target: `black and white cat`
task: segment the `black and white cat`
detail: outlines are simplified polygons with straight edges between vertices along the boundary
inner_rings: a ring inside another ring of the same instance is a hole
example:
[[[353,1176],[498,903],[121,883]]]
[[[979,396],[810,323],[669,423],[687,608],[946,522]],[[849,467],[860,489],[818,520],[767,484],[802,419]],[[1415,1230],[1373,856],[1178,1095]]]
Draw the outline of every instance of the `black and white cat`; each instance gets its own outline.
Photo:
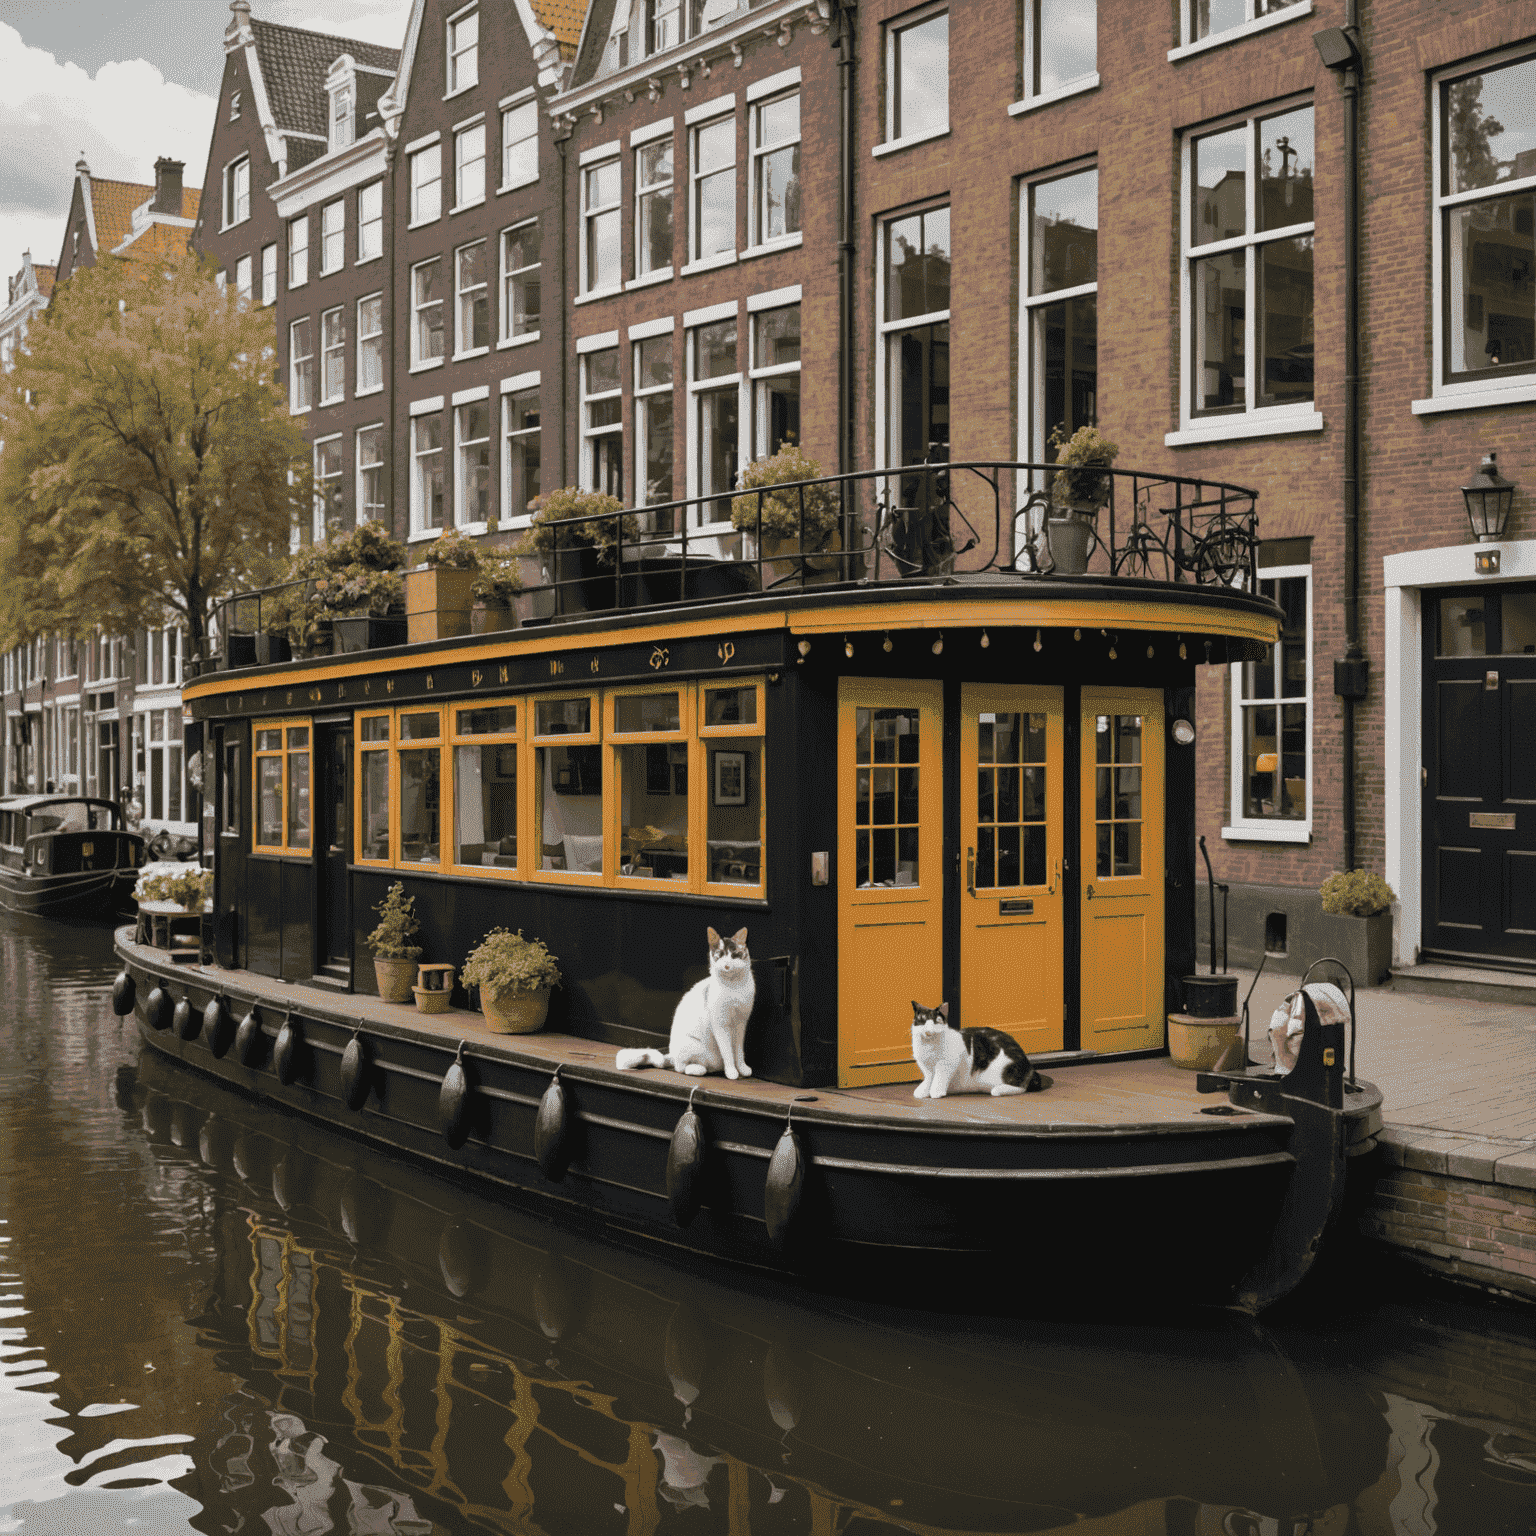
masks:
[[[668,1053],[651,1048],[628,1048],[619,1050],[614,1063],[621,1071],[647,1067],[669,1068],[695,1077],[723,1071],[728,1080],[753,1075],[743,1056],[745,1032],[756,992],[744,927],[730,938],[723,938],[712,928],[706,929],[710,948],[710,974],[691,988],[679,1002],[672,1021]]]
[[[995,1097],[1039,1091],[1045,1084],[1016,1040],[1002,1031],[983,1027],[962,1029],[950,1023],[947,1001],[930,1010],[914,1002],[912,1037],[914,1058],[922,1073],[922,1080],[914,1089],[914,1097],[940,1099],[950,1093],[989,1092]]]

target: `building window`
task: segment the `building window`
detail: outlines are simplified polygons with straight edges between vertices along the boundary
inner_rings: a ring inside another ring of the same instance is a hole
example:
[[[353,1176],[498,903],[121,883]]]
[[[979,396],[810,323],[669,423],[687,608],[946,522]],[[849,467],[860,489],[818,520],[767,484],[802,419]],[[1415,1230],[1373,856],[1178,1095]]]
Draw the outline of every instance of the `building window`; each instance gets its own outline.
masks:
[[[1193,418],[1310,406],[1313,398],[1313,110],[1309,103],[1186,140],[1185,259],[1185,326],[1189,376],[1188,415]]]
[[[456,525],[461,528],[468,527],[484,528],[490,520],[491,473],[491,419],[488,399],[459,406],[454,409],[456,454]]]
[[[455,209],[482,203],[485,198],[485,125],[483,121],[457,132],[454,138],[455,170]]]
[[[330,149],[334,150],[346,147],[353,143],[355,135],[354,126],[354,87],[349,83],[340,86],[333,91],[331,97],[330,138]]]
[[[383,255],[383,227],[382,182],[374,182],[360,189],[358,195],[358,243],[357,260],[361,262]]]
[[[137,712],[134,717],[145,816],[148,820],[179,822],[185,819],[184,807],[187,802],[180,709],[157,710]],[[147,783],[143,777],[147,768]],[[58,761],[55,750],[51,755]]]
[[[644,0],[645,50],[647,56],[675,47],[682,39],[682,0]]]
[[[288,287],[293,288],[306,284],[308,275],[309,222],[307,214],[290,221],[288,228]]]
[[[1048,98],[1097,84],[1097,0],[1024,0],[1024,99]]]
[[[338,307],[321,313],[321,329],[320,404],[331,404],[343,399],[345,394],[344,356],[345,340],[342,309]]]
[[[437,219],[441,213],[441,173],[442,147],[440,143],[435,143],[411,155],[410,161],[411,213],[410,224],[415,225]]]
[[[466,90],[478,83],[478,9],[472,8],[450,18],[447,23],[447,90],[451,93]]]
[[[308,852],[311,846],[310,791],[310,728],[307,721],[257,721],[254,728],[253,772],[256,813],[253,851],[271,853]]]
[[[482,239],[455,251],[456,295],[456,326],[455,349],[457,356],[485,350],[490,344],[490,307],[486,257],[486,241]]]
[[[247,156],[235,161],[226,168],[224,179],[224,224],[226,228],[250,219],[250,162]]]
[[[1183,38],[1186,45],[1245,28],[1252,28],[1295,5],[1302,4],[1305,0],[1182,0],[1183,19]]]
[[[951,252],[949,208],[943,206],[891,220],[884,226],[882,248],[884,270],[880,323],[884,348],[883,371],[884,456],[887,465],[908,465],[947,460],[949,444],[949,321]]]
[[[442,453],[441,416],[435,413],[412,418],[412,439],[411,527],[413,534],[441,530],[444,526],[445,477]]]
[[[1536,126],[1530,103],[1536,98],[1536,57],[1528,57],[1442,77],[1436,83],[1436,186],[1435,268],[1440,291],[1437,297],[1437,387],[1450,386],[1449,393],[1531,384],[1536,371]]]
[[[343,486],[343,438],[338,435],[315,442],[313,452],[313,536],[316,543],[322,542],[331,532],[339,527]]]
[[[586,450],[583,456],[584,488],[623,498],[622,395],[618,349],[616,345],[587,353],[582,357],[583,423]]]
[[[506,109],[501,116],[501,140],[502,152],[501,185],[504,190],[536,181],[538,177],[538,101],[530,100]]]
[[[637,276],[669,270],[673,262],[674,226],[674,160],[672,135],[639,146],[635,152],[635,196],[636,206],[635,261]]]
[[[357,301],[357,353],[355,393],[359,395],[371,393],[383,388],[382,294],[376,294]]]
[[[653,507],[672,502],[676,496],[674,472],[674,384],[673,335],[669,333],[642,338],[633,345],[636,482],[635,505]],[[646,530],[663,534],[675,531],[675,512],[670,508],[645,519]]]
[[[948,102],[949,21],[947,11],[926,12],[914,20],[888,25],[886,32],[886,141],[891,142],[921,139],[946,132],[949,125]]]
[[[385,521],[387,514],[382,446],[383,440],[383,425],[379,424],[358,429],[356,436],[356,514],[358,522]]]
[[[314,402],[315,361],[311,318],[307,316],[290,323],[290,412],[296,413],[310,409]]]
[[[1258,835],[1303,840],[1310,828],[1310,705],[1312,686],[1311,567],[1288,566],[1259,571],[1258,593],[1276,602],[1283,612],[1280,639],[1264,661],[1237,663],[1232,668],[1232,750],[1231,826],[1223,830],[1226,837]]]
[[[539,390],[536,386],[504,394],[502,400],[504,449],[503,456],[502,521],[527,517],[530,503],[541,494],[541,451]]]
[[[619,159],[615,158],[584,169],[582,178],[583,196],[583,292],[616,287],[620,284],[620,222],[621,172]]]
[[[538,220],[532,220],[503,231],[501,239],[501,341],[510,341],[520,338],[534,339],[539,335],[541,319],[541,250]]]
[[[697,261],[736,249],[736,126],[733,114],[715,120],[698,125],[691,130],[691,259]]]
[[[689,495],[699,498],[690,512],[701,523],[728,521],[731,511],[729,493],[735,485],[739,455],[740,382],[737,321],[734,317],[695,327],[690,333],[690,437],[692,452]]]
[[[1020,455],[1028,461],[1045,462],[1053,435],[1069,438],[1079,427],[1097,422],[1097,285],[1098,171],[1092,167],[1020,187],[1021,250],[1025,279],[1021,285],[1020,354],[1024,375],[1020,391],[1022,410]]]
[[[237,299],[249,305],[252,297],[252,277],[253,265],[250,255],[244,255],[237,259],[235,270],[235,288]]]
[[[802,225],[800,175],[800,92],[794,92],[752,105],[752,137],[753,241],[760,244],[801,232]]]
[[[276,302],[278,282],[278,252],[276,242],[263,246],[261,253],[261,302],[263,306],[270,306]]]
[[[754,313],[751,318],[752,353],[750,374],[753,404],[753,457],[771,456],[783,446],[801,441],[800,412],[801,306],[797,303]]]
[[[414,368],[442,362],[444,350],[442,286],[442,257],[435,257],[412,268],[412,310],[413,314],[411,363]]]
[[[229,121],[233,122],[240,120],[241,96],[240,91],[232,91],[230,99]]]

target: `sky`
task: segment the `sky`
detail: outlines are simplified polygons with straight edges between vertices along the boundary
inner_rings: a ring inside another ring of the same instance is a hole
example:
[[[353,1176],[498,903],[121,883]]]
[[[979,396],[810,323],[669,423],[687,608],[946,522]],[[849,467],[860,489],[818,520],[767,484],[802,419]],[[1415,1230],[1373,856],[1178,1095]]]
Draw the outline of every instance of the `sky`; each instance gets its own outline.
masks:
[[[198,187],[203,181],[216,97],[224,68],[223,33],[229,19],[228,0],[0,0],[0,272],[10,275],[20,270],[23,250],[30,249],[35,263],[57,263],[74,179],[74,166],[82,151],[94,176],[153,184],[153,162],[162,155],[185,161],[185,184]],[[402,45],[410,0],[251,0],[253,17],[395,47]]]

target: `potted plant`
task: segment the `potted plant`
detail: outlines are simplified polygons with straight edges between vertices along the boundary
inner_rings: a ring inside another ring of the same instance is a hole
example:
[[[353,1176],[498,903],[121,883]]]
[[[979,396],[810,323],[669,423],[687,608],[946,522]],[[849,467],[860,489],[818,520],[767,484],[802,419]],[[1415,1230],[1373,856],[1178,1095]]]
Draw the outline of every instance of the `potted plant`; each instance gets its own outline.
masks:
[[[1112,494],[1112,476],[1103,472],[1112,465],[1120,449],[1094,426],[1083,426],[1066,439],[1058,428],[1049,439],[1057,451],[1055,462],[1058,467],[1051,484],[1051,508],[1047,516],[1047,531],[1054,568],[1063,575],[1085,572],[1094,536],[1094,526],[1099,509],[1108,503]]]
[[[533,520],[513,553],[543,558],[546,580],[556,584],[558,611],[581,611],[615,606],[619,545],[639,542],[639,524],[634,515],[623,511],[622,503],[615,496],[563,486],[533,500]]]
[[[514,933],[501,926],[488,932],[468,956],[461,973],[462,984],[479,988],[482,1009],[492,1030],[499,1033],[529,1033],[542,1027],[547,1017],[550,990],[562,981],[560,967],[541,939],[525,939],[520,930]]]
[[[399,616],[403,601],[403,581],[399,570],[376,570],[363,565],[352,565],[343,568],[329,579],[325,605],[331,609],[334,649],[338,654],[404,643],[407,637],[406,622]]]
[[[201,921],[213,883],[213,872],[193,866],[181,872],[142,876],[135,887],[134,895],[139,907],[139,939],[156,947],[184,951],[188,949],[201,950]],[[183,925],[192,936],[178,941],[174,919],[197,918],[199,926]]]
[[[1357,983],[1373,987],[1390,971],[1392,952],[1392,905],[1396,899],[1392,888],[1381,875],[1361,869],[1331,874],[1321,885],[1322,913],[1318,934],[1319,956],[1303,956],[1309,961],[1328,954],[1344,961]]]
[[[801,484],[821,478],[821,464],[805,455],[798,445],[788,441],[774,454],[752,461],[740,471],[731,510],[732,526],[746,535],[758,558],[773,562],[772,568],[764,566],[764,580],[782,579],[803,569],[836,569],[836,560],[812,561],[804,558],[833,548],[840,518],[837,491],[823,485]]]
[[[512,605],[523,584],[518,562],[514,557],[485,553],[481,558],[472,586],[474,605],[471,611],[471,633],[493,633],[515,627]]]
[[[398,881],[390,886],[383,901],[374,908],[382,920],[368,937],[367,942],[373,953],[379,996],[384,1002],[403,1003],[411,1001],[417,960],[422,948],[412,942],[420,927],[414,912],[414,898],[405,895],[403,882]]]
[[[482,560],[475,538],[450,528],[425,547],[420,565],[406,572],[406,605],[409,641],[414,642],[469,633],[474,581]]]
[[[403,604],[401,572],[405,548],[377,521],[357,526],[345,535],[303,548],[287,559],[286,584],[265,603],[285,631],[295,653],[322,654],[333,649],[354,650],[403,642],[404,634],[400,620]]]

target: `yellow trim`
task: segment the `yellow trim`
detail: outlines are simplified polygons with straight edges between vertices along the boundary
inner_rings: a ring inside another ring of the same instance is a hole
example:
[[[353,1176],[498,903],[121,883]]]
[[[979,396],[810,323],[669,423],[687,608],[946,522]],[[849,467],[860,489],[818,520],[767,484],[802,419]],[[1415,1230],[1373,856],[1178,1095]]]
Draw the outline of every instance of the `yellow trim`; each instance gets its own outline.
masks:
[[[253,814],[251,832],[251,853],[299,859],[313,857],[315,835],[314,794],[314,735],[312,718],[307,716],[289,717],[262,718],[252,722],[252,764]],[[303,847],[289,844],[289,757],[302,752],[309,762],[309,845]],[[263,759],[280,760],[281,768],[279,817],[283,841],[277,844],[263,844],[258,841],[261,824],[260,786],[260,765]],[[263,730],[276,730],[281,737],[277,748],[257,748],[256,741]],[[288,731],[302,728],[308,733],[306,745],[302,747],[289,746]]]
[[[396,869],[442,873],[446,868],[444,841],[450,827],[453,810],[451,781],[445,769],[446,741],[443,716],[446,706],[409,704],[400,706],[393,712],[391,752],[391,861]],[[404,783],[401,756],[408,752],[426,752],[437,752],[439,797],[438,816],[438,857],[433,861],[403,859],[404,820],[402,799]],[[439,725],[435,737],[404,737],[400,730],[404,715],[434,715]]]
[[[389,868],[393,862],[393,841],[395,793],[394,732],[394,710],[373,708],[354,711],[354,840],[353,845],[355,862],[379,868]],[[383,859],[368,858],[363,852],[366,845],[362,815],[365,753],[382,753],[386,761],[386,812],[389,828],[387,852]],[[385,719],[387,731],[385,741],[364,741],[362,728],[364,719]]]
[[[447,826],[447,859],[444,867],[454,873],[484,879],[514,879],[520,876],[524,845],[522,834],[523,791],[521,782],[525,768],[524,739],[528,718],[526,703],[521,697],[504,696],[495,698],[460,701],[447,705],[447,773],[451,783],[451,806],[453,819]],[[510,866],[465,865],[458,860],[456,754],[459,747],[487,747],[512,747],[516,754],[516,800],[514,811],[517,863]],[[512,731],[463,733],[457,723],[459,713],[508,708],[516,711],[516,725]]]

